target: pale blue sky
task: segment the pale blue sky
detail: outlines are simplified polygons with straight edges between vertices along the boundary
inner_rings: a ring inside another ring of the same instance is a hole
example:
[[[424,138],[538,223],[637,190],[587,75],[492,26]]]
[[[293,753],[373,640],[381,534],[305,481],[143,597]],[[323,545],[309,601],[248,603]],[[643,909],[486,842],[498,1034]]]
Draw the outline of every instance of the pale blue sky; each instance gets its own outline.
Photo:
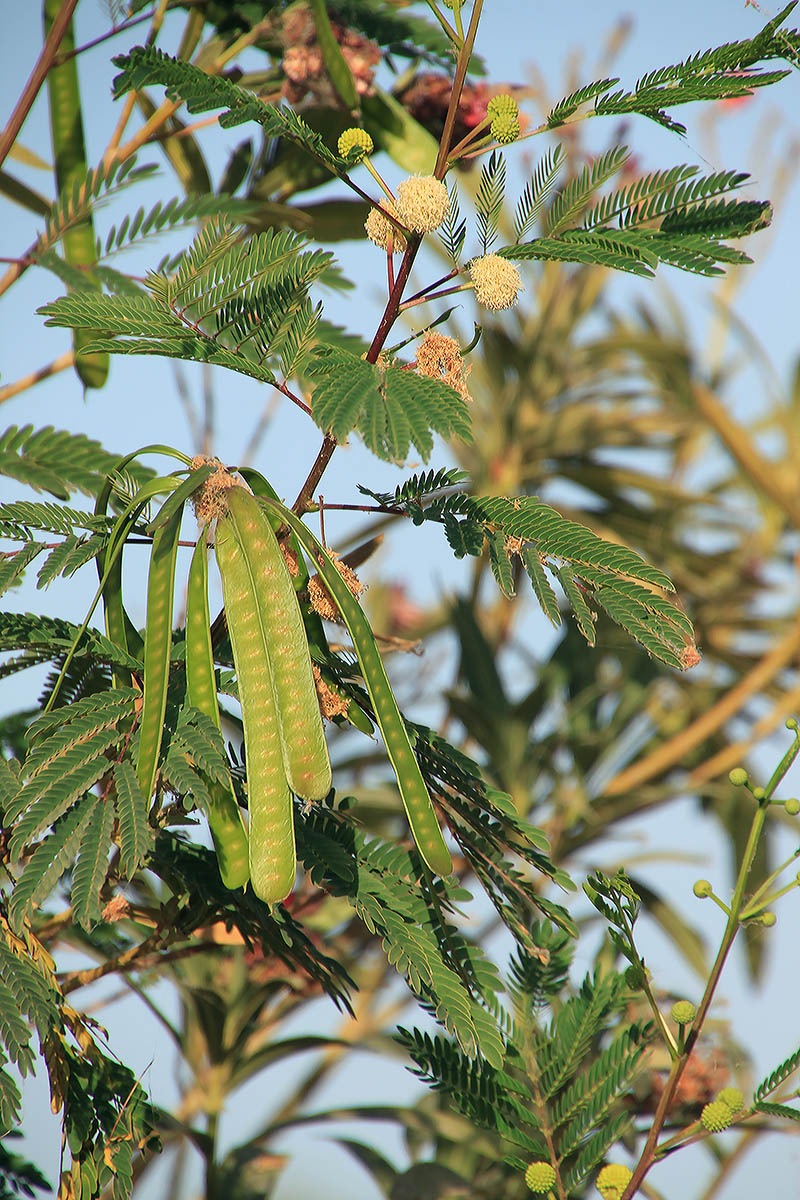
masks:
[[[492,80],[526,83],[534,65],[558,97],[566,56],[581,45],[580,81],[589,81],[608,32],[622,16],[632,16],[634,28],[614,68],[628,84],[639,74],[720,42],[753,35],[767,17],[739,0],[675,0],[671,3],[523,2],[487,0],[478,49],[488,61]],[[155,438],[187,448],[188,433],[168,364],[155,360],[113,361],[108,387],[85,397],[70,371],[5,404],[2,426],[31,422],[90,432],[109,448],[124,452]],[[773,195],[772,163],[777,152],[797,158],[800,73],[727,113],[719,123],[719,145],[709,147],[696,108],[681,110],[689,131],[685,142],[636,117],[625,136],[647,168],[691,161],[754,172],[757,197]],[[765,346],[784,380],[797,353],[797,279],[800,190],[795,185],[786,193],[773,232],[754,240],[750,251],[759,262],[738,295],[737,311]],[[756,1072],[768,1069],[797,1046],[798,1023],[792,1011],[798,980],[795,938],[790,930],[798,899],[794,893],[785,904],[773,937],[776,949],[759,992],[751,992],[735,955],[721,990],[740,1040],[747,1045],[751,1029],[758,1044]],[[652,847],[681,849],[691,826],[691,841],[708,860],[700,867],[663,866],[653,877],[682,909],[714,930],[714,917],[688,895],[698,873],[725,880],[727,869],[715,828],[683,803],[622,834],[608,857],[644,834]],[[44,272],[31,270],[3,300],[2,383],[15,379],[60,353],[69,344],[65,331],[45,329],[33,309],[61,293],[60,284]],[[375,1192],[342,1152],[327,1150],[306,1133],[285,1143],[298,1157],[283,1180],[276,1200],[316,1194],[324,1177],[326,1200],[374,1200]],[[132,1001],[101,1014],[121,1055],[145,1076],[157,1099],[169,1099],[173,1065],[139,1006]],[[0,76],[0,121],[5,122],[40,46],[40,3],[0,0],[4,35]],[[319,436],[295,412],[282,412],[269,433],[259,463],[282,494],[294,495]],[[218,371],[213,384],[219,403],[217,454],[235,462],[265,399],[255,383]],[[797,1138],[767,1141],[747,1159],[734,1187],[720,1192],[720,1200],[735,1200],[759,1187],[787,1197],[800,1166]],[[400,1100],[417,1094],[417,1083],[401,1067],[376,1068],[374,1059],[352,1064],[328,1099]],[[106,45],[79,60],[91,159],[101,153],[109,135],[108,87],[113,73]],[[459,582],[433,530],[421,550],[414,530],[394,539],[381,567],[391,570],[392,555],[412,554],[428,567],[414,585],[421,600]],[[337,247],[337,255],[360,287],[347,309],[336,307],[337,317],[364,331],[373,324],[378,289],[369,247]],[[338,453],[324,483],[327,498],[350,499],[354,478],[377,487],[394,486],[399,472],[373,462],[356,447]],[[55,1177],[59,1142],[41,1086],[30,1089],[27,1150]],[[700,1195],[705,1159],[700,1150],[673,1157],[652,1180],[669,1200]],[[42,596],[23,590],[9,602],[23,609],[42,602],[53,614],[78,617],[95,584],[86,571],[71,585],[56,585]],[[647,957],[659,983],[695,997],[697,984],[656,932],[648,931]],[[19,254],[34,238],[38,223],[26,211],[3,202],[0,255]],[[709,283],[667,272],[664,281],[692,311],[701,341],[708,316]],[[40,96],[22,131],[21,142],[49,157],[47,107]],[[254,1106],[264,1100],[263,1085],[254,1085],[225,1121],[223,1135],[233,1140],[242,1135]],[[106,26],[101,0],[82,0],[77,15],[78,42],[88,41]],[[45,193],[51,185],[48,176],[8,163],[8,168]],[[167,167],[150,191],[151,202],[178,191]],[[620,303],[650,285],[624,280],[616,284]],[[744,392],[736,397],[743,413],[757,411],[759,396]],[[110,44],[120,53],[140,39],[135,30]],[[161,246],[129,262],[148,266],[163,253]],[[387,1133],[381,1143],[401,1162],[398,1139]],[[185,371],[189,385],[199,395],[199,372]],[[600,142],[610,136],[609,125],[597,123]],[[135,562],[129,570],[128,584],[137,585]],[[112,217],[101,216],[97,227],[106,229]],[[297,455],[286,455],[286,444],[296,446]]]

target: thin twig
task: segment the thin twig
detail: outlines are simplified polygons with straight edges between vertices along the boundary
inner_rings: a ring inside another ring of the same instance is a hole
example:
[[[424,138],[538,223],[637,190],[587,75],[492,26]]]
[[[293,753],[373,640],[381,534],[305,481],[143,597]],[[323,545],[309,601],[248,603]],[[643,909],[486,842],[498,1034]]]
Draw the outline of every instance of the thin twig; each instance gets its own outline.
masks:
[[[114,959],[110,959],[96,967],[65,973],[59,980],[64,995],[90,984],[110,974],[144,970],[167,962],[174,961],[200,953],[221,950],[218,942],[197,941],[171,951],[161,952],[156,948],[164,935],[164,931],[156,931],[137,946],[132,947]]]
[[[66,32],[77,4],[77,0],[64,0],[50,30],[38,59],[3,132],[0,136],[0,167],[11,149],[37,95],[53,63],[57,50]]]
[[[786,692],[769,712],[757,720],[750,730],[748,739],[730,744],[691,771],[688,777],[689,786],[694,787],[723,774],[741,763],[754,746],[774,730],[788,716],[795,714],[800,708],[800,685]]]
[[[679,762],[739,711],[747,700],[756,694],[786,666],[800,651],[800,625],[795,625],[785,637],[745,676],[719,700],[688,727],[663,743],[650,753],[613,777],[601,792],[601,796],[615,796],[636,788]]]
[[[135,16],[110,29],[105,33],[100,35],[88,42],[70,51],[59,54],[55,57],[53,65],[58,66],[120,34],[137,25],[152,19],[156,12],[156,8],[147,13]],[[172,8],[194,2],[193,0],[173,0],[165,7]]]
[[[5,386],[0,389],[0,405],[39,382],[73,365],[75,361],[75,355],[74,350],[69,350],[56,358],[52,362]]]

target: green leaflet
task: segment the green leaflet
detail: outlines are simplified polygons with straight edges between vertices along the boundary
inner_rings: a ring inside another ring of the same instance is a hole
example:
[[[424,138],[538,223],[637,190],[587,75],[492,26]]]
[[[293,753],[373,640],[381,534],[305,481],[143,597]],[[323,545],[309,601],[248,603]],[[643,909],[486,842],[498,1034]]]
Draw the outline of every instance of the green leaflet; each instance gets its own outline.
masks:
[[[97,806],[105,803],[92,793],[86,793],[57,823],[53,831],[36,849],[27,863],[22,876],[16,884],[9,906],[9,921],[16,932],[20,931],[32,908],[41,903],[50,893],[55,884],[74,858],[85,832],[96,815]]]
[[[128,758],[115,763],[114,770],[115,784],[114,805],[119,827],[120,861],[120,872],[129,879],[144,862],[153,844],[153,831],[148,822],[148,802],[138,785],[133,767]]]
[[[388,754],[394,770],[410,826],[420,853],[431,870],[446,876],[452,869],[452,862],[443,838],[423,779],[370,627],[359,605],[324,549],[313,534],[292,511],[275,501],[266,502],[275,507],[316,565],[346,624],[354,645]]]
[[[76,921],[86,930],[101,920],[100,891],[107,874],[112,829],[116,810],[110,799],[105,798],[100,801],[95,816],[82,836],[72,877],[71,904]]]

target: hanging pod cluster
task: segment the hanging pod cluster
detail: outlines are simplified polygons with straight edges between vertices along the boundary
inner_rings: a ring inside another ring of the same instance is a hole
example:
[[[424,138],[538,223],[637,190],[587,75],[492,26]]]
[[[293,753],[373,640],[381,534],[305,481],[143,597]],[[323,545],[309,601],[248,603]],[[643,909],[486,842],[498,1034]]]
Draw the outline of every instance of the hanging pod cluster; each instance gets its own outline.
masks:
[[[254,495],[235,485],[225,492],[225,512],[217,518],[215,544],[243,716],[248,787],[250,876],[254,892],[268,902],[282,900],[291,890],[295,877],[295,848],[291,792],[308,801],[324,799],[331,787],[331,769],[303,619],[289,571],[275,533]]]
[[[373,711],[393,767],[410,826],[422,858],[433,872],[446,876],[453,866],[369,623],[331,557],[303,521],[281,503],[266,478],[244,467],[236,479],[215,460],[194,461],[167,446],[146,446],[122,459],[97,500],[96,513],[105,516],[114,491],[123,502],[102,555],[98,555],[99,587],[50,697],[51,707],[97,604],[103,600],[107,636],[120,650],[114,677],[118,686],[131,683],[144,662],[142,708],[134,748],[137,784],[145,804],[154,796],[162,757],[173,649],[173,610],[178,545],[185,504],[193,498],[201,528],[188,574],[185,639],[186,701],[221,730],[208,599],[208,533],[213,529],[215,554],[221,577],[244,729],[249,829],[245,825],[229,771],[199,758],[193,763],[224,883],[232,889],[251,884],[256,895],[270,904],[281,901],[293,890],[296,868],[292,795],[309,802],[325,799],[331,787],[331,770],[311,655],[324,665],[329,649],[319,616],[297,598],[309,582],[304,558],[311,562],[328,590],[350,634]],[[122,593],[122,550],[132,531],[140,533],[149,502],[166,492],[168,496],[146,528],[153,538],[148,580],[146,629],[143,641],[124,608]],[[135,459],[147,452],[171,455],[184,465],[175,473],[148,479],[136,489],[122,486]],[[372,722],[354,700],[349,700],[346,719],[365,733],[372,733]],[[299,565],[291,574],[275,530],[281,530]]]

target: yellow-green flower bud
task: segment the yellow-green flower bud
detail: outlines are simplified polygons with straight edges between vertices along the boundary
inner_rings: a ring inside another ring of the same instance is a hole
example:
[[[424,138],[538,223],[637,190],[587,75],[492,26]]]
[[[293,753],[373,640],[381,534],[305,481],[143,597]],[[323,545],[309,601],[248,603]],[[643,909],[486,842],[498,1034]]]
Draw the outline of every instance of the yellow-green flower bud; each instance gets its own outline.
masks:
[[[693,1021],[696,1014],[696,1006],[689,1001],[683,1000],[677,1002],[672,1006],[671,1015],[676,1024],[681,1025],[685,1025],[689,1024]]]
[[[776,914],[772,912],[766,911],[762,913],[758,919],[760,924],[765,927],[771,927],[775,925],[777,920]]]
[[[516,101],[508,94],[499,94],[490,99],[487,106],[487,115],[493,119],[502,116],[509,116],[518,117],[518,106]]]
[[[372,153],[374,146],[373,140],[367,131],[354,127],[346,130],[341,134],[338,140],[338,152],[341,157],[358,163],[367,155]]]
[[[491,121],[491,134],[495,141],[502,145],[506,145],[512,143],[518,139],[520,132],[519,117],[514,114],[500,114]]]
[[[785,727],[790,730],[798,730],[798,722],[797,718],[793,717],[788,717],[785,721]]]
[[[787,814],[792,816],[797,815],[800,810],[800,800],[792,797],[787,799],[784,804],[784,809]]]
[[[707,898],[713,891],[711,883],[707,880],[702,879],[695,882],[693,889],[694,895],[699,898]]]
[[[433,231],[441,225],[447,214],[449,206],[449,196],[446,185],[441,181],[432,176],[415,176],[402,181],[397,188],[396,201],[399,219],[414,233],[425,233]]]
[[[605,1166],[599,1173],[595,1182],[595,1186],[605,1200],[619,1200],[632,1176],[632,1171],[624,1165],[611,1163]]]
[[[765,789],[762,787],[755,787],[753,790],[753,795],[755,799],[759,801],[765,797],[766,793]]]
[[[556,1172],[549,1162],[541,1161],[534,1161],[529,1164],[525,1173],[525,1181],[530,1191],[539,1194],[545,1193],[552,1188],[556,1180]]]
[[[730,1107],[724,1102],[718,1100],[706,1104],[701,1113],[700,1122],[708,1132],[720,1132],[726,1128],[732,1123],[734,1115]]]
[[[729,781],[735,786],[742,786],[746,784],[748,780],[748,775],[746,770],[742,767],[735,767],[729,773]]]
[[[736,1112],[742,1109],[744,1104],[744,1096],[740,1089],[733,1087],[729,1087],[722,1090],[717,1097],[717,1101],[726,1104],[732,1112]]]
[[[478,303],[487,308],[495,311],[508,308],[516,303],[518,293],[522,286],[519,272],[512,262],[497,255],[491,254],[471,260],[469,271]]]

